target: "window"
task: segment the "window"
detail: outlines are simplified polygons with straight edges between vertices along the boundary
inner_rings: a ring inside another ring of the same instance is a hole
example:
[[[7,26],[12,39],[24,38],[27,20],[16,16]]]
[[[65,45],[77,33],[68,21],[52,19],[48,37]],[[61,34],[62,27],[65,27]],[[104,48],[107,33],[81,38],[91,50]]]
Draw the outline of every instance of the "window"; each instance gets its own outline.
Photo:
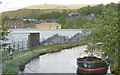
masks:
[[[56,29],[59,29],[59,26],[56,26]]]

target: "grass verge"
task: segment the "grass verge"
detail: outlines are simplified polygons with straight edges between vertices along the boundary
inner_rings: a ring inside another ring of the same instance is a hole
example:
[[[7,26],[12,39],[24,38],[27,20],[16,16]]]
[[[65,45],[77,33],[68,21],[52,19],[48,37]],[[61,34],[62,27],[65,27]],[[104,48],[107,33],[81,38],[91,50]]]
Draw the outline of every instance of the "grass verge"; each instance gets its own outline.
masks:
[[[5,65],[2,70],[2,73],[5,74],[16,74],[20,71],[18,70],[24,70],[24,68],[25,64],[26,64],[31,60],[36,57],[40,55],[48,53],[61,51],[61,50],[74,47],[79,46],[86,44],[86,42],[84,41],[78,41],[74,42],[60,43],[54,44],[45,46],[43,45],[36,47],[34,49],[23,51],[19,53],[16,52],[12,57],[17,57],[25,53],[32,52],[32,53],[26,55],[22,57],[15,59],[14,59],[10,61],[6,64]],[[46,49],[44,48],[50,48],[43,51],[38,51],[34,52],[33,51],[42,49]]]

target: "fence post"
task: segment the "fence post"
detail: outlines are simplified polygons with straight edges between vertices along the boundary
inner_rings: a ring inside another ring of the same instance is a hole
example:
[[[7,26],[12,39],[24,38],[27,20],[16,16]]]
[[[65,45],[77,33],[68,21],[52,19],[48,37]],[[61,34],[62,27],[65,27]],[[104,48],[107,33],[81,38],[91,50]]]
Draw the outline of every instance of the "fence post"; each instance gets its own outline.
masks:
[[[19,40],[18,42],[18,53],[19,51]]]
[[[5,48],[4,46],[4,50],[5,52]]]
[[[15,50],[15,42],[13,42],[13,50]]]
[[[22,41],[22,52],[23,50],[23,39]]]
[[[27,39],[27,50],[29,48],[28,41]]]

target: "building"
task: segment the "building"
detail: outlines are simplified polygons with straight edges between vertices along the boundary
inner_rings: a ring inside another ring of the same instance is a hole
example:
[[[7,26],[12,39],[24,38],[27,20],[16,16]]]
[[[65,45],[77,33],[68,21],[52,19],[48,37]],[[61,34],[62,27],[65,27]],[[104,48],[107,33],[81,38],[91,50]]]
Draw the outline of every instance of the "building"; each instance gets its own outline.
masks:
[[[11,18],[13,17],[7,18],[6,16],[5,21],[5,22],[4,26],[8,26],[10,28],[24,28],[25,27],[24,22],[21,18]]]
[[[27,19],[17,18],[9,17],[5,17],[5,21],[4,26],[6,26],[10,28],[16,29],[21,28],[35,28],[37,20],[35,19]],[[30,21],[30,23],[27,23],[24,21],[28,21],[26,20]]]
[[[68,14],[68,16],[79,16],[80,14],[80,12],[76,11],[70,11]]]
[[[83,40],[83,38],[81,34],[79,33],[76,34],[72,37],[69,39],[69,43],[70,42],[76,41]]]
[[[52,36],[40,43],[44,45],[49,45],[57,43],[63,43],[68,42],[69,38],[65,36],[58,34],[56,34]]]
[[[23,21],[27,21],[27,20],[31,22],[37,22],[37,19],[23,19]]]
[[[44,23],[36,24],[36,28],[39,29],[61,29],[61,24],[60,24],[53,22],[49,23],[45,22]]]

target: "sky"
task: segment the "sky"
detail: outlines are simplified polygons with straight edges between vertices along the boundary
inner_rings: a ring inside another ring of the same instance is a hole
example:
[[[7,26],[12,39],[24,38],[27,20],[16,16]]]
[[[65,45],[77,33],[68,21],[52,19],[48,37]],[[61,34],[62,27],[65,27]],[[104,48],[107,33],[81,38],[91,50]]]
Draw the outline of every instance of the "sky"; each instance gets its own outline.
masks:
[[[6,11],[15,10],[29,6],[43,4],[47,3],[48,4],[63,4],[67,5],[74,4],[107,4],[112,2],[117,3],[120,1],[120,0],[0,0],[0,2],[2,2],[0,5],[0,13]]]

